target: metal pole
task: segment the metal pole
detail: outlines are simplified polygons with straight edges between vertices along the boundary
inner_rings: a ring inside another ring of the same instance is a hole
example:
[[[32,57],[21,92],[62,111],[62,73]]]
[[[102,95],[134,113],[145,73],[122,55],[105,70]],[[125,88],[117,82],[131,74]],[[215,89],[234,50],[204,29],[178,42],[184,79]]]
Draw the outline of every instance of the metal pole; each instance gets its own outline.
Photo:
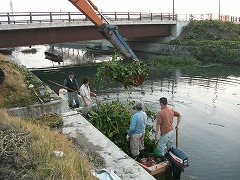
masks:
[[[178,128],[176,128],[176,149],[178,146]]]
[[[175,12],[174,9],[175,5],[174,0],[173,1],[173,21],[175,18],[175,14],[174,16]]]
[[[219,1],[219,21],[221,18],[221,6],[220,3],[221,5],[220,0]]]

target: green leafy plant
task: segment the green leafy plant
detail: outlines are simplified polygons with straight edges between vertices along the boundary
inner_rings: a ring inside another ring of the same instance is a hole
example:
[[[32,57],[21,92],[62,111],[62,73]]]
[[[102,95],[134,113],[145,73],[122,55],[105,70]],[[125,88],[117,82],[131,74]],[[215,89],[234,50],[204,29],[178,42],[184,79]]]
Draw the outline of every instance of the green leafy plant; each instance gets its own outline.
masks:
[[[129,142],[126,141],[126,136],[129,129],[130,124],[130,120],[134,106],[135,102],[133,101],[128,101],[124,103],[117,100],[109,103],[104,103],[100,104],[100,102],[97,107],[92,114],[89,119],[89,121],[107,137],[127,154],[130,155]],[[152,125],[147,125],[145,135],[145,137],[144,141],[146,150],[146,154],[150,154],[152,153],[154,148],[155,148],[155,142],[156,141],[152,140],[152,134],[155,132]],[[152,118],[154,117],[154,113],[149,110],[146,110],[148,117]]]
[[[136,86],[137,86],[141,85],[144,79],[148,74],[148,70],[147,65],[142,62],[134,62],[134,61],[124,64],[123,61],[117,61],[114,54],[111,61],[103,63],[98,67],[97,72],[95,79],[96,83],[103,86],[103,85],[111,82],[116,83],[122,83],[127,90],[131,85]]]
[[[29,49],[25,49],[21,51],[22,53],[27,54],[32,53],[33,54],[37,53],[37,49],[35,48],[31,48]]]
[[[210,20],[191,21],[184,29],[180,36],[176,39],[170,42],[169,44],[172,44],[184,46],[191,46],[191,52],[194,57],[199,61],[206,63],[216,64],[239,65],[240,63],[239,53],[240,41],[239,42],[240,36],[240,26],[232,22],[227,22],[223,21],[213,20],[210,17]]]

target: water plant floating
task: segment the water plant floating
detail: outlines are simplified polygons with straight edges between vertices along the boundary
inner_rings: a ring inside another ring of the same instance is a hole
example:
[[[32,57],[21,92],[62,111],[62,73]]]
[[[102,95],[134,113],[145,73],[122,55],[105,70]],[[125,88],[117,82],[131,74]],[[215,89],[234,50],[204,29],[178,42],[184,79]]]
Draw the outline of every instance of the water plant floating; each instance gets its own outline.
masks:
[[[126,63],[123,63],[123,61],[118,61],[114,58],[112,58],[112,60],[108,62],[105,62],[100,65],[97,70],[97,73],[95,78],[95,82],[100,85],[103,86],[103,85],[111,82],[116,83],[122,83],[127,90],[130,86],[138,86],[142,84],[149,71],[146,64],[142,62],[136,62],[134,61]]]

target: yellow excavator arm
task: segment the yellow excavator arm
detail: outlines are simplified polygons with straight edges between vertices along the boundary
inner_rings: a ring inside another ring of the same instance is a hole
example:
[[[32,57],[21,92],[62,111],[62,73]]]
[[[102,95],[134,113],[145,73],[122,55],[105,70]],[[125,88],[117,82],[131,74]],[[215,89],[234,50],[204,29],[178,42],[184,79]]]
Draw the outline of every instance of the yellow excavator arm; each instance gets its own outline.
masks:
[[[99,31],[105,39],[106,39],[122,54],[125,58],[137,61],[139,61],[138,57],[137,57],[123,38],[118,31],[118,27],[114,25],[111,25],[103,15],[99,12],[97,7],[95,6],[91,0],[68,0],[78,9],[92,22],[98,27]],[[103,22],[101,18],[101,16],[105,20]],[[97,12],[101,15],[100,18],[99,15],[95,12]]]

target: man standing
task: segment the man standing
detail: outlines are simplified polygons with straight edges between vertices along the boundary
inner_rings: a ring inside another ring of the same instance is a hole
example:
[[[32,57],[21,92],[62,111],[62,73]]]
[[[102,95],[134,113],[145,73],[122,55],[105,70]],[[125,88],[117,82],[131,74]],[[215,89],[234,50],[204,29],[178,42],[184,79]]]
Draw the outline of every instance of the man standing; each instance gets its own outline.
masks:
[[[90,91],[89,84],[89,79],[88,77],[84,77],[83,79],[83,83],[81,87],[80,88],[80,94],[82,98],[84,106],[83,107],[82,111],[83,115],[84,115],[88,118],[91,111],[92,102],[91,99],[91,95],[95,97],[96,97],[96,94]]]
[[[132,115],[130,123],[130,128],[126,137],[126,138],[128,142],[130,138],[130,148],[132,156],[135,160],[140,161],[141,157],[142,158],[144,151],[144,140],[147,117],[146,113],[142,110],[143,108],[143,103],[141,102],[137,102],[136,105],[137,112],[136,113]]]
[[[173,130],[173,117],[177,117],[177,123],[175,128],[178,129],[179,124],[181,120],[181,116],[180,113],[167,106],[167,99],[166,97],[162,97],[159,101],[160,101],[160,105],[161,109],[157,114],[156,123],[156,131],[155,138],[157,141],[157,136],[160,129],[161,135],[160,133],[161,136],[159,140],[158,141],[157,150],[158,148],[158,153],[161,159],[164,160],[165,160],[165,155],[164,157],[165,151],[164,153],[164,149],[166,146],[168,151],[171,147],[172,147],[174,131]]]
[[[78,93],[77,93],[79,89],[78,83],[77,82],[75,78],[74,79],[74,74],[71,70],[69,73],[69,77],[64,80],[64,86],[67,87],[68,95],[69,107],[72,108],[78,108],[79,106],[79,102]],[[75,101],[75,106],[73,101],[73,100]]]

